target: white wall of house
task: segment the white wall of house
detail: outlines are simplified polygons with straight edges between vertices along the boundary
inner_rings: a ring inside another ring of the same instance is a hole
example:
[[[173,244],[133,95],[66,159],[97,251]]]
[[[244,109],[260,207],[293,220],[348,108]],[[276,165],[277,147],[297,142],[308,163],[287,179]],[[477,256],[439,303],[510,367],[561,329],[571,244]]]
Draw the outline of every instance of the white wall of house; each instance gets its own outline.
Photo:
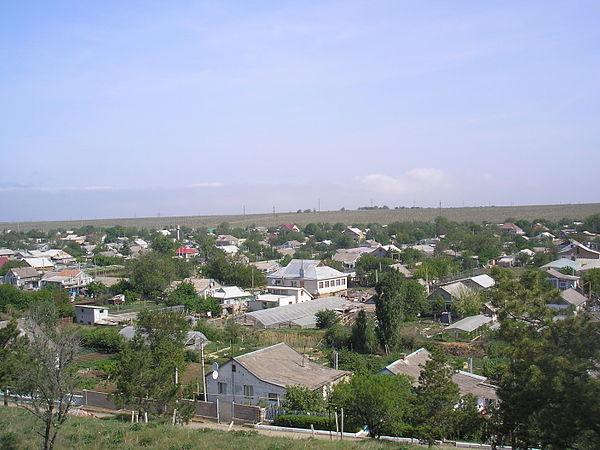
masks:
[[[304,287],[309,293],[315,297],[319,297],[331,295],[343,291],[347,289],[347,276],[321,280],[305,280],[291,279],[269,278],[269,286],[292,287]]]
[[[99,320],[104,319],[108,317],[108,310],[105,308],[94,307],[84,306],[76,306],[76,322],[80,324],[91,325],[95,325]]]
[[[260,401],[276,405],[278,397],[282,401],[285,396],[286,388],[279,386],[260,380],[238,363],[230,360],[218,369],[219,376],[215,381],[210,373],[206,376],[207,394],[208,401],[214,401],[218,398],[220,402],[232,403],[232,402],[257,405]]]

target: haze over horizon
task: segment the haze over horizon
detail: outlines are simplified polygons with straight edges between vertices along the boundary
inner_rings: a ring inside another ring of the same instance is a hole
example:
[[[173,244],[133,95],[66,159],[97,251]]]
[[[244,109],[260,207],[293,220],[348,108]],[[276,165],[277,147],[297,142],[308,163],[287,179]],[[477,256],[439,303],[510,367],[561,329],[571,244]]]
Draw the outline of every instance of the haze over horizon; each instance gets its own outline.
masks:
[[[351,209],[370,204],[394,206],[466,206],[591,203],[599,200],[600,94],[600,3],[593,1],[470,2],[344,1],[296,1],[177,2],[15,2],[4,5],[0,21],[0,158],[0,222],[16,221],[225,214],[262,213],[318,208],[324,210]]]

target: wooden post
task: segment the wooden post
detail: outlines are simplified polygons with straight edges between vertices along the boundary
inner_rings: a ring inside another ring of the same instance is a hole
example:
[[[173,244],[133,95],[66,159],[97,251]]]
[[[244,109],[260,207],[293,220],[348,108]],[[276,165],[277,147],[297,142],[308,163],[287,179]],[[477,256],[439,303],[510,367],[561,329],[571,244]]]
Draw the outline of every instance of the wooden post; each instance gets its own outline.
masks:
[[[337,408],[334,412],[335,416],[336,434],[336,438],[337,438],[339,431],[338,417]]]
[[[219,398],[216,398],[216,409],[217,423],[220,423],[219,405]]]
[[[341,438],[343,441],[344,425],[344,411],[342,407],[341,409]]]

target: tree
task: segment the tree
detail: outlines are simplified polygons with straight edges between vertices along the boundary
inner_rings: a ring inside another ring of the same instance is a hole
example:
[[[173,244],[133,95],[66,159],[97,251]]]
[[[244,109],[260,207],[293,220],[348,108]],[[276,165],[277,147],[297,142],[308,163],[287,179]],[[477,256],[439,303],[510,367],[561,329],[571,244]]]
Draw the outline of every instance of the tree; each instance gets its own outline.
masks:
[[[42,430],[35,430],[43,439],[43,449],[53,449],[59,430],[68,418],[68,414],[73,402],[73,394],[78,380],[71,368],[79,347],[79,337],[73,329],[57,326],[58,315],[53,304],[48,302],[40,302],[32,308],[27,318],[25,327],[29,337],[29,342],[26,348],[26,357],[20,360],[16,380],[16,392],[20,395],[18,403],[42,422]]]
[[[177,248],[178,244],[174,239],[159,233],[155,237],[152,242],[151,245],[152,250],[162,254],[172,256]]]
[[[332,403],[344,409],[344,413],[349,422],[353,422],[359,425],[363,424],[367,426],[370,437],[377,438],[383,435],[400,435],[405,427],[405,419],[408,413],[411,394],[411,383],[408,377],[402,376],[365,374],[353,376],[350,381],[337,384],[330,398]]]
[[[284,402],[282,403],[282,407],[286,410],[291,412],[296,411],[321,413],[325,411],[326,403],[321,392],[311,390],[304,386],[286,386],[286,393]]]
[[[546,286],[543,274],[536,271],[525,273],[519,280],[508,277],[501,277],[492,291],[493,303],[499,307],[498,315],[501,324],[500,337],[508,343],[506,354],[509,361],[499,383],[498,395],[500,400],[499,414],[501,423],[498,431],[516,448],[527,448],[533,446],[545,448],[584,448],[583,441],[589,439],[596,442],[600,439],[600,427],[597,418],[600,413],[600,405],[597,400],[600,394],[600,381],[592,375],[600,363],[600,324],[591,322],[587,315],[570,316],[561,320],[555,320],[556,311],[546,305],[547,301],[555,297],[556,292]]]
[[[24,261],[20,260],[8,260],[0,269],[0,276],[4,276],[10,269],[15,268],[26,267],[30,266]]]
[[[175,266],[172,258],[168,256],[155,252],[150,252],[133,261],[132,262],[130,281],[135,291],[140,293],[147,298],[157,297],[163,292],[176,277]]]
[[[596,295],[600,295],[600,269],[597,268],[585,271],[584,276],[583,274],[584,289],[586,292],[590,292]]]
[[[366,313],[364,310],[360,310],[357,316],[357,318],[352,328],[352,336],[351,340],[353,349],[357,352],[362,353],[371,353],[375,350],[376,344],[376,339],[374,325],[368,318]]]
[[[432,444],[438,439],[444,439],[451,431],[453,410],[459,399],[459,387],[451,380],[454,371],[448,363],[445,355],[439,351],[435,351],[427,362],[422,366],[422,370],[418,380],[419,384],[415,391],[416,395],[413,400],[413,408],[411,419],[418,437]]]
[[[161,311],[143,311],[139,314],[134,338],[124,346],[118,357],[118,362],[115,375],[117,391],[114,397],[116,402],[121,405],[135,405],[141,417],[146,413],[153,413],[161,417],[170,416],[176,408],[186,416],[190,413],[184,405],[178,402],[186,393],[188,389],[176,380],[176,373],[182,375],[186,366],[184,341],[188,324],[184,316],[178,312],[163,310]]]
[[[484,303],[483,299],[480,293],[474,290],[466,288],[452,303],[452,308],[462,317],[467,317],[475,315],[480,314],[482,308]]]
[[[458,405],[454,410],[452,415],[451,436],[453,440],[465,440],[482,442],[487,439],[486,423],[491,411],[486,411],[486,416],[479,411],[477,399],[473,394],[467,394],[461,398]]]
[[[316,323],[317,329],[327,329],[331,327],[339,322],[339,316],[335,311],[331,310],[325,310],[315,313]]]
[[[397,342],[399,327],[403,318],[400,291],[404,278],[398,271],[392,271],[387,273],[376,287],[377,294],[375,300],[377,323],[377,334],[381,345],[388,354],[395,348]]]
[[[27,343],[27,338],[20,336],[20,330],[18,329],[17,322],[13,320],[8,323],[4,328],[0,328],[0,390],[6,393],[11,384],[14,384],[16,379],[18,362],[23,358]],[[4,394],[4,405],[8,406],[8,396]]]
[[[93,281],[86,286],[86,290],[87,292],[91,297],[92,298],[96,298],[97,295],[107,293],[108,289],[103,283],[95,281]]]

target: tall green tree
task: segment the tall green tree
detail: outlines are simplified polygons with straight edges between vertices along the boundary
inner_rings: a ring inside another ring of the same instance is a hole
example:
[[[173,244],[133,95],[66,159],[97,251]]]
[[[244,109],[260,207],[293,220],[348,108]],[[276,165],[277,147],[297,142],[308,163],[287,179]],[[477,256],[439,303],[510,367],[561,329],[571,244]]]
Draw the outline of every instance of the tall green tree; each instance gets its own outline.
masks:
[[[17,322],[13,320],[8,323],[4,328],[0,328],[0,390],[6,392],[11,385],[14,384],[18,373],[18,363],[24,357],[27,344],[27,338],[20,335],[20,331],[18,328]],[[5,394],[4,399],[4,405],[8,406],[8,398]]]
[[[375,327],[371,320],[367,316],[366,312],[364,310],[360,310],[357,316],[357,318],[352,328],[352,334],[351,341],[353,349],[357,352],[362,353],[371,353],[375,351],[376,345]]]
[[[423,365],[413,401],[413,409],[411,415],[411,421],[418,436],[431,444],[437,439],[444,439],[452,431],[452,417],[454,408],[458,404],[460,396],[458,387],[452,380],[454,369],[449,365],[446,355],[438,350],[431,354],[431,358]]]
[[[401,295],[400,294],[401,286],[404,278],[398,271],[392,271],[385,274],[376,287],[377,294],[375,300],[377,323],[377,336],[382,347],[388,354],[395,348],[398,340],[398,334],[400,325],[403,319]]]
[[[116,402],[121,405],[135,405],[140,416],[148,413],[163,417],[173,414],[174,409],[189,414],[184,405],[179,402],[189,390],[180,380],[186,366],[184,341],[188,327],[188,323],[182,314],[172,311],[144,311],[140,313],[136,326],[136,333],[133,339],[124,346],[118,357],[118,363],[115,375],[117,390],[114,396]]]
[[[501,324],[500,337],[508,343],[506,352],[509,362],[501,377],[498,393],[500,400],[499,414],[501,421],[499,432],[514,448],[538,447],[553,449],[580,448],[591,448],[589,442],[598,442],[600,438],[600,424],[597,419],[600,412],[600,381],[593,375],[600,365],[600,324],[592,322],[586,314],[556,320],[556,312],[545,304],[555,296],[555,291],[547,288],[541,274],[531,271],[518,280],[507,277],[500,280],[492,291],[494,303],[500,308],[498,312]]]
[[[153,298],[161,295],[174,279],[176,279],[176,270],[174,261],[170,256],[161,254],[156,252],[150,252],[145,255],[140,256],[137,260],[133,260],[130,272],[130,283],[132,284],[134,291],[141,293],[145,298]]]

